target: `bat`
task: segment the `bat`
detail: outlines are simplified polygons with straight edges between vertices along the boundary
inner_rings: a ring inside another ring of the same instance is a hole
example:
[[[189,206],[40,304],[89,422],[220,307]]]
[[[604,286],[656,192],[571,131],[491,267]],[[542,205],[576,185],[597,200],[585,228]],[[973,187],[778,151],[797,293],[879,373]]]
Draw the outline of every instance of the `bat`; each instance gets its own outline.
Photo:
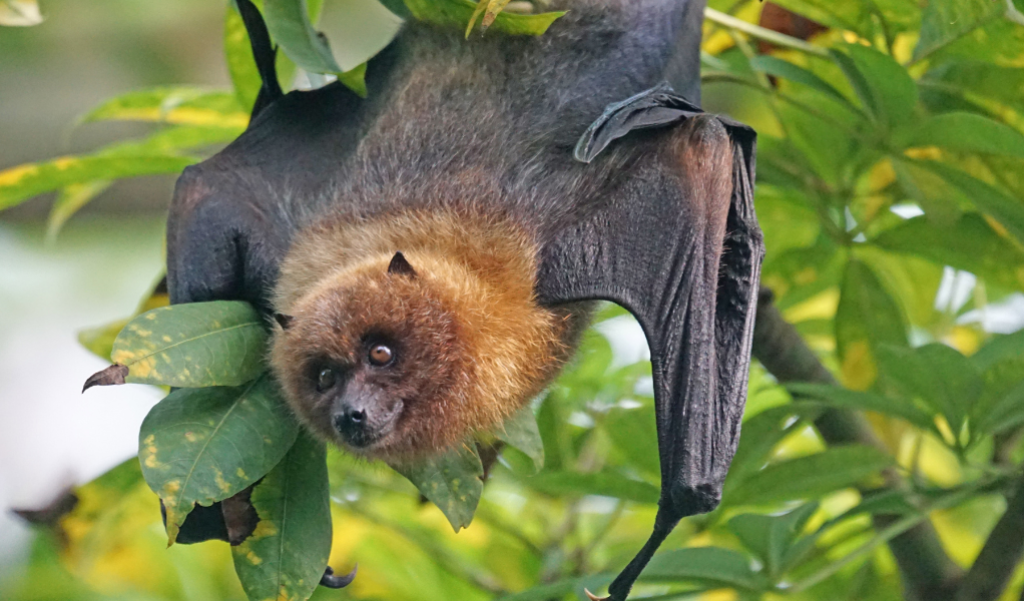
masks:
[[[738,439],[745,398],[763,243],[753,207],[755,132],[744,125],[699,110],[699,55],[703,0],[553,0],[550,8],[570,10],[541,37],[517,37],[493,32],[464,41],[462,32],[412,20],[367,66],[365,100],[337,82],[313,91],[282,92],[273,71],[274,51],[259,13],[247,0],[239,0],[263,83],[249,128],[222,152],[182,173],[168,218],[168,286],[172,303],[245,299],[273,318],[272,368],[291,406],[310,431],[353,452],[373,457],[407,457],[434,453],[512,412],[553,379],[574,350],[593,301],[610,300],[632,312],[642,327],[651,349],[662,487],[653,535],[609,587],[609,598],[622,601],[657,548],[682,518],[716,508]]]

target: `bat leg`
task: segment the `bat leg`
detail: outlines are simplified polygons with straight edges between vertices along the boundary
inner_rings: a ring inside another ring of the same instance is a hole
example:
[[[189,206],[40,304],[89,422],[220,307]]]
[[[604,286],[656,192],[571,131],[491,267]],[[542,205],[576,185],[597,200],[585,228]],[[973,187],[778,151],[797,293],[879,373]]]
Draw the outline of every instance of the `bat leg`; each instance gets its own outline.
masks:
[[[625,601],[633,585],[654,554],[682,518],[670,519],[665,519],[665,513],[659,510],[656,520],[653,533],[639,552],[613,581],[609,586],[609,595],[605,597],[597,597],[588,590],[584,591],[592,601]]]

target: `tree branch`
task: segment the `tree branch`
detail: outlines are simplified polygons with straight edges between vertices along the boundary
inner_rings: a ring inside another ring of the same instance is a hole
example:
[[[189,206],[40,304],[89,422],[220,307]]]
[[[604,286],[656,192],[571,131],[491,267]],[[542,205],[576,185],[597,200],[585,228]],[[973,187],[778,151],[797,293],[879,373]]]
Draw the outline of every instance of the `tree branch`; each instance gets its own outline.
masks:
[[[803,382],[838,385],[837,381],[807,345],[793,326],[787,322],[773,303],[773,294],[768,288],[762,288],[759,298],[752,353],[780,383]],[[948,557],[930,521],[925,521],[891,540],[889,547],[899,566],[907,601],[928,601],[951,598],[962,576],[962,570]],[[883,446],[862,416],[850,411],[829,409],[815,420],[815,425],[824,440],[830,444],[858,443],[879,447]],[[890,469],[885,475],[888,486],[893,489],[907,491],[910,485],[895,471]],[[874,520],[875,528],[881,530],[893,523],[899,516],[875,515]],[[1024,536],[1020,543],[1024,547]]]
[[[956,597],[956,601],[994,601],[1002,594],[1024,553],[1024,474],[1016,483],[1014,495],[1009,501],[1005,513],[995,525],[977,558],[967,574],[963,579]]]

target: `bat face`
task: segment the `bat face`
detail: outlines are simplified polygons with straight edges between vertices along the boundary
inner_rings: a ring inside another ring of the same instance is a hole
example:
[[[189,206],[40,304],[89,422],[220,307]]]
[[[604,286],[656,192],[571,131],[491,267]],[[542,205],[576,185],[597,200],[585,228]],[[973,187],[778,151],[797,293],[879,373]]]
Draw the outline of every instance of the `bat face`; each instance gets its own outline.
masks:
[[[293,308],[273,342],[271,364],[295,413],[320,437],[360,455],[376,458],[407,457],[422,449],[431,450],[448,445],[448,431],[460,424],[438,424],[459,383],[471,377],[468,360],[459,339],[456,319],[427,278],[418,276],[399,253],[388,268],[380,262],[326,281],[308,293]]]

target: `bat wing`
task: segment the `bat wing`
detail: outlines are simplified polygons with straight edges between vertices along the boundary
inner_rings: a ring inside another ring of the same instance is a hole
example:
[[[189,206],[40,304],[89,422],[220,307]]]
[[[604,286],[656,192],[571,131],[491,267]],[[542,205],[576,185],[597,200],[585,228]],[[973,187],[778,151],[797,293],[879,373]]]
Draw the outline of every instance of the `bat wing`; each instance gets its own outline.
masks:
[[[249,0],[239,0],[238,6],[248,32],[262,84],[247,131],[218,154],[186,170],[178,180],[169,213],[167,235],[168,288],[172,303],[218,300],[247,300],[265,312],[270,309],[269,296],[293,231],[318,202],[328,196],[339,165],[358,143],[358,124],[366,102],[339,82],[311,91],[282,92],[274,68],[275,53],[261,15]],[[394,52],[387,48],[369,63],[367,85],[375,90],[386,76]]]
[[[613,300],[634,314],[643,328],[651,350],[661,467],[662,488],[654,534],[638,555],[609,587],[611,598],[622,601],[651,556],[682,517],[712,510],[719,502],[724,480],[736,447],[746,393],[759,275],[764,246],[753,208],[755,133],[746,126],[704,113],[663,85],[611,106],[582,136],[574,156],[588,163],[615,140],[640,129],[658,129],[622,143],[644,151],[609,198],[597,199],[580,220],[556,234],[541,252],[537,289],[540,302],[550,304],[596,299]]]

